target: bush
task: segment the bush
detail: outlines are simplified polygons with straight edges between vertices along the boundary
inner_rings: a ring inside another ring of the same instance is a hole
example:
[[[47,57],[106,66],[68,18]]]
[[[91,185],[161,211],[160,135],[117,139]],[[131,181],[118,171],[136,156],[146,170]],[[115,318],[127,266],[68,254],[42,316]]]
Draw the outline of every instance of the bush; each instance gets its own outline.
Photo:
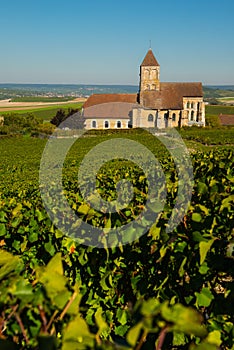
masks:
[[[46,135],[52,134],[55,129],[55,125],[52,124],[47,122],[48,123],[39,124],[36,129],[38,129],[36,130],[40,133],[48,134]]]
[[[206,126],[214,128],[217,128],[221,126],[219,118],[217,115],[212,115],[206,114]]]
[[[38,118],[33,114],[29,113],[23,116],[24,115],[19,115],[15,113],[10,113],[5,115],[4,116],[4,125],[0,127],[0,130],[2,130],[2,132],[7,132],[7,134],[14,133],[29,133],[37,128],[42,122],[42,120]]]

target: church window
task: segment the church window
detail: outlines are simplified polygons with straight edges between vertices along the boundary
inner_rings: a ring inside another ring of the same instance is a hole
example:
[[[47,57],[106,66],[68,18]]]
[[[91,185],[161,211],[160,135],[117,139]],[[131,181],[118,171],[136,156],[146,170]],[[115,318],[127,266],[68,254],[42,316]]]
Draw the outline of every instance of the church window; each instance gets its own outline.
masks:
[[[117,128],[121,128],[121,121],[117,121]]]
[[[191,108],[194,108],[194,103],[192,101],[191,106]]]
[[[146,68],[145,72],[144,76],[145,74],[145,79],[149,79],[150,73],[151,72],[147,69]]]
[[[187,102],[187,108],[190,108],[190,102]]]
[[[176,114],[174,112],[172,115],[172,121],[176,121]]]
[[[165,128],[169,127],[168,126],[168,118],[169,116],[167,111],[165,114],[164,112],[164,118]]]
[[[150,114],[148,116],[148,122],[153,122],[154,117],[152,116],[154,115]]]
[[[96,128],[97,126],[97,124],[95,120],[93,120],[92,123],[92,128]]]
[[[104,127],[107,128],[109,128],[109,121],[105,121],[104,123]]]
[[[194,111],[192,111],[191,114],[191,121],[195,120],[194,119]]]

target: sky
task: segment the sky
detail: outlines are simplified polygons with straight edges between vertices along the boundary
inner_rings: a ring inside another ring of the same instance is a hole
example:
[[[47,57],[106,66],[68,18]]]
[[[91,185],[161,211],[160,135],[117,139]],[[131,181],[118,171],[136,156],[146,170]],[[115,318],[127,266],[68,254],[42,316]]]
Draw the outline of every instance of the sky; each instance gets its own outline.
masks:
[[[116,1],[110,0],[37,0],[0,0],[0,83],[41,83],[82,84],[118,84],[139,85],[139,67],[150,46],[150,39],[152,49],[161,67],[161,81],[200,81],[206,85],[234,85],[234,0],[219,1],[215,0],[172,0],[168,1],[148,0],[120,0]]]

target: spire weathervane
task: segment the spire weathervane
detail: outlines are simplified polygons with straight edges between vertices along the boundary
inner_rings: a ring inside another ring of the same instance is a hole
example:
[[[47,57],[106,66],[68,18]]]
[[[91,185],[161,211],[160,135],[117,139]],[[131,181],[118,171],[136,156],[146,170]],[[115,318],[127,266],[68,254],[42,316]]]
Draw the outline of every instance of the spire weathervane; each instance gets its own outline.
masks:
[[[149,40],[149,45],[150,43],[149,48],[151,51],[151,40]]]

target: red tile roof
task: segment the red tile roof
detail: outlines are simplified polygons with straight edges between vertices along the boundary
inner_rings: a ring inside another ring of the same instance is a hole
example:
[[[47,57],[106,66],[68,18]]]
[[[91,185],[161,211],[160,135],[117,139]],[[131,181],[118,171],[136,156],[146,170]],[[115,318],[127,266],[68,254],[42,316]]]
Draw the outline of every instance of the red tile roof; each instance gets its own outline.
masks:
[[[234,115],[221,114],[220,113],[219,118],[221,125],[234,125]]]
[[[140,94],[143,102],[141,107],[152,109],[183,109],[183,97],[203,97],[202,84],[200,83],[160,83],[160,91],[144,91]],[[138,94],[92,94],[83,105],[84,110],[83,114],[85,118],[129,118],[131,110],[135,107],[139,107],[138,98]]]
[[[143,101],[142,105],[146,108],[157,109],[183,109],[183,97],[203,97],[202,84],[200,83],[160,83],[160,91],[142,91],[141,96]]]
[[[159,66],[159,64],[156,59],[151,49],[150,48],[146,55],[141,65],[142,66]]]
[[[95,94],[90,96],[83,106],[84,110],[83,116],[87,119],[90,118],[103,118],[114,119],[118,118],[125,119],[129,119],[131,114],[132,109],[138,105],[137,101],[138,97],[138,94]]]
[[[138,95],[136,94],[93,94],[87,99],[83,106],[83,108],[85,108],[99,104],[101,104],[111,102],[122,102],[133,103],[137,103]]]

